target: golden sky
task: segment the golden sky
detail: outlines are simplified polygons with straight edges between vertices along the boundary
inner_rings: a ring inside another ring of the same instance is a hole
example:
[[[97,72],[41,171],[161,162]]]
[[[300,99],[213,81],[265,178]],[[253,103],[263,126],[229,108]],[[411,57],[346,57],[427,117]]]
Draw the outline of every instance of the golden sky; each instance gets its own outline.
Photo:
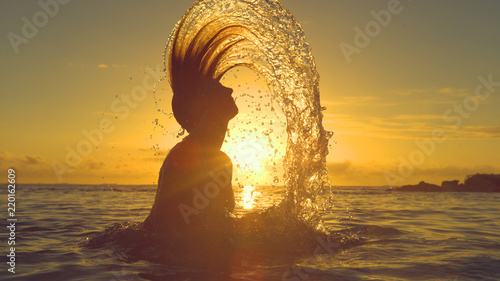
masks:
[[[442,180],[463,179],[468,173],[500,173],[500,1],[387,1],[281,0],[302,25],[313,51],[320,76],[321,104],[325,106],[324,127],[334,133],[327,162],[334,185],[398,185],[426,181],[439,184]],[[190,5],[191,1],[96,1],[45,0],[41,1],[0,1],[0,43],[1,109],[0,169],[16,168],[19,182],[30,183],[155,184],[161,164],[169,148],[179,141],[179,128],[174,119],[158,111],[170,112],[171,90],[166,82],[159,82],[154,96],[152,87],[161,77],[164,47],[171,30]],[[240,110],[245,108],[231,126],[232,137],[223,148],[240,166],[249,165],[261,176],[238,174],[243,184],[269,184],[274,178],[265,171],[270,161],[276,161],[284,152],[283,120],[278,109],[256,117],[250,108],[268,93],[265,85],[252,71],[237,69],[227,74],[222,83],[234,88]],[[254,122],[267,121],[274,120],[274,145],[271,149],[264,140],[237,142],[238,135],[248,120],[255,117]],[[250,146],[259,156],[237,153]],[[253,159],[246,164],[237,157]]]

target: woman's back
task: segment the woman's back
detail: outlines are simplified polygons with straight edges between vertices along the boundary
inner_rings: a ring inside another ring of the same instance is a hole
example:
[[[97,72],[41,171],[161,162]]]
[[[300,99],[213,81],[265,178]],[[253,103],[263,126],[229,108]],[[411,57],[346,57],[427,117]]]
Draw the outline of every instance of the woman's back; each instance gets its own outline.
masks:
[[[157,232],[161,232],[178,236],[184,236],[186,232],[215,230],[220,231],[229,231],[226,229],[229,222],[229,214],[234,208],[234,197],[231,184],[232,164],[228,156],[222,152],[206,153],[198,141],[194,138],[187,137],[173,148],[166,158],[160,171],[158,186],[155,202],[149,216],[145,222],[146,229]]]

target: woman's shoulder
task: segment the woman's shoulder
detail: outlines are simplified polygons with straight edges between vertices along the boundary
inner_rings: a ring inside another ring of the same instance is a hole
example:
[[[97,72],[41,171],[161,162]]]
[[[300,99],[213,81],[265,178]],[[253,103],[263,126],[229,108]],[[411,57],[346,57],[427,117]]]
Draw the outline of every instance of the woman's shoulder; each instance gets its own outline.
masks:
[[[232,162],[230,157],[225,153],[221,151],[219,151],[215,156],[208,161],[210,163],[209,165],[210,169],[221,170],[226,170],[230,172],[232,171]]]
[[[220,161],[227,162],[231,162],[231,158],[224,152],[223,151],[219,151],[218,155],[218,159],[219,157]]]
[[[184,170],[188,170],[196,168],[202,165],[203,161],[203,156],[201,148],[198,141],[187,138],[182,141],[173,147],[169,152],[165,161],[170,166],[174,168]]]

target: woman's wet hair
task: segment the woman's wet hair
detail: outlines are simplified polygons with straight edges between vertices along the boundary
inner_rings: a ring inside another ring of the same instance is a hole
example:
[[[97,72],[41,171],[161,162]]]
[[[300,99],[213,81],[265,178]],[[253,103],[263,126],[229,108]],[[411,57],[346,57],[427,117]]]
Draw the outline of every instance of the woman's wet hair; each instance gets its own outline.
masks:
[[[187,22],[184,16],[179,22],[173,32],[170,39],[165,64],[168,78],[173,91],[172,108],[174,116],[179,124],[189,132],[198,124],[203,112],[198,109],[194,113],[191,108],[193,103],[204,90],[200,82],[206,79],[213,79],[217,81],[231,68],[238,65],[247,65],[245,61],[235,64],[229,54],[234,53],[235,49],[244,51],[251,42],[246,38],[252,35],[246,28],[240,25],[224,25],[218,20],[214,20],[203,26],[193,30],[196,25],[191,22]]]

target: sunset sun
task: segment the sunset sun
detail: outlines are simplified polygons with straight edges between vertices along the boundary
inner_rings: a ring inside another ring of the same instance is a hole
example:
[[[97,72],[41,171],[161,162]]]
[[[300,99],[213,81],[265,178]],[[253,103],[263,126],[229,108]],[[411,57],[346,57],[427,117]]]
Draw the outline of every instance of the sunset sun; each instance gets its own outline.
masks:
[[[255,140],[249,140],[236,145],[234,148],[234,155],[233,157],[234,161],[234,165],[243,170],[259,174],[263,172],[264,168],[265,156],[269,154],[265,147]]]

